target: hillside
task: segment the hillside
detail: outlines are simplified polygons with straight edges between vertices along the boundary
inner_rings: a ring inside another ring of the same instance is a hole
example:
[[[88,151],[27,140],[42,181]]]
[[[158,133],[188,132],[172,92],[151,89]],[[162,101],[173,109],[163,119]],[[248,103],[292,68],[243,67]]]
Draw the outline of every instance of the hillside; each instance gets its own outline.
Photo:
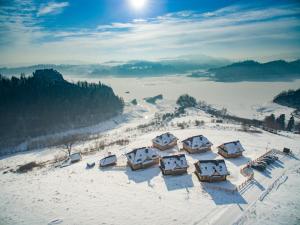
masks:
[[[251,81],[288,81],[300,78],[300,59],[292,62],[288,62],[281,60],[273,61],[265,63],[261,63],[254,61],[250,60],[236,63],[226,66],[218,68],[211,69],[208,71],[214,75],[210,79],[221,82],[228,82]]]
[[[300,89],[296,90],[291,90],[282,92],[276,96],[273,100],[273,102],[277,103],[281,105],[286,106],[293,108],[300,109]]]
[[[12,144],[16,144],[29,138],[73,128],[91,125],[115,116],[123,110],[123,100],[116,96],[111,88],[99,82],[98,84],[84,82],[72,83],[67,82],[60,73],[52,69],[36,70],[31,77],[26,77],[22,76],[19,78],[13,77],[9,79],[0,76],[0,148]]]
[[[34,225],[45,224],[92,224],[118,224],[122,225],[133,224],[143,224],[147,225],[156,224],[215,224],[219,225],[228,224],[262,224],[252,215],[259,214],[265,214],[269,216],[271,212],[279,212],[286,217],[277,221],[278,223],[297,224],[297,210],[299,206],[299,190],[293,195],[276,198],[270,196],[277,193],[285,193],[299,189],[299,161],[291,157],[278,155],[279,159],[276,163],[270,164],[265,172],[253,171],[255,179],[239,191],[231,191],[247,179],[239,172],[249,161],[257,158],[266,152],[266,147],[281,149],[286,146],[294,151],[295,157],[299,158],[299,150],[300,136],[289,133],[275,134],[258,129],[256,133],[240,131],[240,125],[229,123],[218,124],[212,121],[211,115],[197,109],[188,109],[187,114],[166,123],[151,125],[156,113],[166,113],[161,107],[170,107],[163,101],[160,106],[146,103],[139,106],[130,106],[136,114],[132,119],[123,121],[118,126],[104,132],[93,140],[79,142],[74,145],[74,151],[81,151],[83,155],[82,161],[63,168],[57,167],[56,164],[47,163],[41,168],[37,167],[26,173],[20,173],[8,172],[16,170],[19,166],[34,161],[39,163],[52,161],[58,155],[64,155],[60,147],[52,148],[46,148],[14,155],[0,160],[0,211],[0,220],[6,225],[21,224],[30,224]],[[125,154],[135,148],[151,145],[151,139],[165,132],[170,132],[178,138],[178,146],[165,151],[157,151],[160,156],[179,154],[185,154],[189,166],[187,174],[176,176],[164,176],[158,165],[142,170],[132,171],[127,165]],[[194,173],[195,169],[194,163],[201,159],[224,159],[218,153],[217,146],[225,142],[239,139],[245,149],[243,157],[232,159],[225,159],[230,174],[227,181],[214,183],[200,182]],[[212,150],[204,153],[192,154],[179,150],[183,147],[181,141],[189,137],[200,134],[204,135],[214,144]],[[99,160],[107,155],[109,151],[117,156],[117,166],[99,169]],[[270,204],[258,212],[254,209],[271,200],[276,200],[278,204]],[[108,145],[104,150],[89,152],[102,142]],[[118,140],[130,140],[127,144],[122,146],[110,144]],[[96,162],[95,168],[86,169],[87,163]],[[288,177],[287,182],[291,187],[285,185],[281,177]],[[271,222],[265,224],[274,224],[276,218],[273,214]],[[196,126],[195,120],[203,121],[202,125]],[[177,124],[187,124],[184,128],[179,128]],[[15,207],[20,204],[25,207]]]

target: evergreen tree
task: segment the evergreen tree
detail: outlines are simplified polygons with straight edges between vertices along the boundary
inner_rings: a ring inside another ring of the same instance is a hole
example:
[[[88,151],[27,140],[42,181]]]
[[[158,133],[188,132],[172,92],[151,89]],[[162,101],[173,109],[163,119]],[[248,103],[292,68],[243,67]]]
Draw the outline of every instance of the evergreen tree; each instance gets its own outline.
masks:
[[[275,115],[273,114],[269,115],[271,116],[266,116],[264,120],[264,122],[265,126],[273,129],[277,129]]]
[[[180,107],[184,108],[191,107],[195,107],[197,104],[196,99],[194,97],[190,96],[187,94],[183,95],[181,95],[177,100],[176,105],[177,103]]]
[[[285,130],[285,114],[281,114],[276,120],[276,123],[278,127],[278,129],[283,130]]]
[[[289,120],[287,125],[287,129],[288,131],[292,131],[294,129],[295,125],[295,123],[294,116],[291,116]]]

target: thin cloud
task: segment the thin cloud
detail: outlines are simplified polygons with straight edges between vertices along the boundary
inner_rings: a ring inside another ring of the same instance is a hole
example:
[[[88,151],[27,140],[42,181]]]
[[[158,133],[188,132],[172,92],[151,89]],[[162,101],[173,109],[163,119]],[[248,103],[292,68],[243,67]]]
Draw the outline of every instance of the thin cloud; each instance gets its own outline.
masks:
[[[232,6],[210,12],[201,13],[193,11],[186,11],[171,13],[154,18],[150,18],[123,23],[117,22],[109,24],[102,24],[94,28],[78,29],[74,28],[70,29],[58,30],[54,33],[40,26],[37,20],[41,20],[44,18],[27,15],[23,17],[16,13],[10,20],[16,21],[7,25],[8,29],[1,32],[13,35],[14,39],[7,39],[23,45],[10,45],[6,44],[2,46],[0,40],[0,50],[5,53],[0,54],[0,61],[5,62],[21,62],[33,63],[62,62],[66,60],[73,60],[91,62],[98,62],[111,60],[154,59],[176,57],[180,55],[200,53],[208,55],[234,59],[249,58],[249,57],[258,58],[263,54],[276,55],[293,55],[300,46],[298,42],[300,37],[299,22],[300,11],[299,6],[283,5],[274,7],[259,7]],[[30,51],[30,57],[25,53]],[[30,13],[34,15],[34,8]]]
[[[45,5],[42,5],[39,9],[37,13],[37,16],[41,16],[49,14],[56,14],[61,13],[64,8],[68,6],[69,6],[69,2],[50,2]]]

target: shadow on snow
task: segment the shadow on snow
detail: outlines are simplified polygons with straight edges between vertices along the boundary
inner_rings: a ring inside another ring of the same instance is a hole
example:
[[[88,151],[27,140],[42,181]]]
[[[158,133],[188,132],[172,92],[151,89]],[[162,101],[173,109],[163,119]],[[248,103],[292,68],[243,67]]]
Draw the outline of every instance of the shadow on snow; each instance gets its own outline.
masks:
[[[171,191],[181,189],[185,189],[190,188],[194,186],[194,184],[192,180],[192,174],[182,174],[184,175],[170,176],[163,176],[164,181],[168,191]]]
[[[237,187],[229,181],[225,181],[221,182],[209,183],[202,182],[201,184],[204,190],[209,194],[216,205],[236,204],[247,204],[247,202],[243,197],[238,191],[228,192],[227,192],[223,190],[218,190],[218,188],[225,188],[229,190],[233,190]]]

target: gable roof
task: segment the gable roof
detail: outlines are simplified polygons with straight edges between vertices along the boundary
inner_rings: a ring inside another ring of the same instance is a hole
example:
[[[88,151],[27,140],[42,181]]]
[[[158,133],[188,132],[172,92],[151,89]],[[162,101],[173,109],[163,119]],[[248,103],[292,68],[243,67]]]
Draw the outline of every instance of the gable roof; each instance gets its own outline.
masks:
[[[183,169],[188,167],[188,164],[186,158],[184,154],[180,154],[178,155],[174,155],[166,156],[162,157],[161,161],[161,165],[163,169],[168,170]]]
[[[228,142],[221,145],[218,147],[220,148],[224,151],[228,153],[228,154],[232,154],[239,153],[245,151],[245,150],[241,144],[239,140],[236,141]]]
[[[157,144],[161,145],[162,146],[167,145],[174,141],[174,140],[178,140],[177,137],[176,137],[172,134],[170,132],[164,133],[158,136],[157,136],[153,139],[151,140]]]
[[[187,145],[192,148],[198,148],[207,147],[211,147],[213,145],[205,136],[201,135],[195,135],[197,136],[193,136],[186,139],[181,142]]]
[[[202,176],[220,176],[229,175],[229,173],[228,171],[224,160],[220,159],[221,160],[199,160],[195,165],[197,172]]]
[[[155,148],[149,147],[141,147],[143,148],[139,148],[135,149],[128,153],[126,153],[126,156],[128,160],[129,161],[133,164],[137,164],[142,163],[147,161],[152,160],[159,158],[159,156]]]

